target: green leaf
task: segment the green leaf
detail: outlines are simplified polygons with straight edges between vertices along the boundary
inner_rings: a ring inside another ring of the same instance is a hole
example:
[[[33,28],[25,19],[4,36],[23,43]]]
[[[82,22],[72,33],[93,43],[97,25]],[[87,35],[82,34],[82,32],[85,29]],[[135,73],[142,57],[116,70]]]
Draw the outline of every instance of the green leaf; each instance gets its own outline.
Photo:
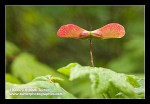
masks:
[[[145,82],[144,84],[145,80],[146,79],[139,79],[138,81],[140,85],[140,87],[135,87],[135,91],[138,97],[140,98],[144,98],[145,88]]]
[[[82,66],[76,63],[72,63],[76,66],[72,67],[68,67],[70,64],[65,68],[64,66],[59,72],[63,73],[69,70],[70,72],[69,80],[73,81],[76,80],[82,79],[84,78],[88,78],[87,80],[91,83],[90,87],[92,91],[92,93],[91,93],[94,97],[103,98],[144,98],[142,97],[144,96],[139,96],[139,94],[137,90],[136,92],[137,88],[144,89],[140,87],[142,86],[141,85],[138,80],[140,80],[141,79],[133,75],[128,75],[121,73],[117,73],[109,69],[104,68],[100,67],[94,67],[86,66]],[[143,95],[144,95],[144,90],[142,90]]]
[[[70,69],[76,66],[78,64],[76,63],[71,63],[66,66],[58,69],[57,71],[65,75],[69,76],[70,72]]]
[[[5,76],[5,81],[8,82],[19,84],[21,83],[19,80],[10,74],[6,73]]]
[[[7,58],[8,57],[12,57],[16,55],[16,54],[20,52],[20,49],[15,45],[11,42],[7,41],[5,42],[6,44],[5,48],[6,46],[5,50]]]
[[[136,76],[132,75],[126,75],[128,83],[129,81],[130,83],[131,84],[136,87],[140,87],[140,83],[137,81],[138,79]]]
[[[32,80],[36,77],[45,75],[50,74],[54,76],[60,77],[64,78],[63,75],[62,75],[50,67],[46,65],[41,63],[32,55],[28,53],[22,53],[18,55],[14,60],[11,67],[12,74],[16,77],[20,79],[24,82],[26,83],[31,81]]]
[[[34,98],[75,98],[74,96],[63,89],[59,84],[60,83],[54,82],[53,83],[53,79],[59,79],[61,78],[54,77],[50,75],[48,75],[44,76],[38,77],[33,80],[30,82],[26,84],[13,84],[9,82],[6,82],[6,97],[7,99],[18,98],[31,98],[29,99]]]

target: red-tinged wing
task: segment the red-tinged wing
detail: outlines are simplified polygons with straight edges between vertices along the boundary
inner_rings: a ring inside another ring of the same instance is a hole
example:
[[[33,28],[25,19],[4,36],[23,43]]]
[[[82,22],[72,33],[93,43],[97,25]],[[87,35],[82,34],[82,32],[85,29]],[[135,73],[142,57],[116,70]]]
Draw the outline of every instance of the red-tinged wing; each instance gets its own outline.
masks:
[[[119,24],[115,23],[111,23],[109,24],[108,24],[98,29],[91,32],[92,34],[92,36],[103,39],[116,38],[120,38],[124,36],[125,34],[125,30],[123,26]]]
[[[68,25],[64,25],[60,27],[57,33],[58,36],[62,38],[77,38],[75,39],[81,38],[85,38],[89,36],[90,34],[90,32],[85,30],[86,29],[80,28],[80,27],[73,24],[66,24]]]

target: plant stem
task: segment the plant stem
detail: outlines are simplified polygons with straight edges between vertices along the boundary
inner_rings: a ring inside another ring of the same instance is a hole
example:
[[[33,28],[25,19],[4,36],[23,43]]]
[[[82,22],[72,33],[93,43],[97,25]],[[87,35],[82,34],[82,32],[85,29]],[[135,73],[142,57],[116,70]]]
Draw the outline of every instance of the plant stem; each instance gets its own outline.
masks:
[[[92,39],[90,35],[90,53],[91,63],[94,68],[94,64],[92,52]]]

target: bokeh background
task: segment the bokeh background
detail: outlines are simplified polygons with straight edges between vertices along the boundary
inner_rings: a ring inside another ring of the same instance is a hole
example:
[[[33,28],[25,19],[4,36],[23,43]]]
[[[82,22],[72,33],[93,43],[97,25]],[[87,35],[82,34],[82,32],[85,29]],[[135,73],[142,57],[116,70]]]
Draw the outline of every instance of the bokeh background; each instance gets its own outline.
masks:
[[[119,39],[106,39],[108,40],[93,39],[93,51],[94,63],[96,67],[103,67],[119,72],[130,74],[134,74],[142,76],[144,75],[144,34],[144,6],[6,6],[6,49],[6,81],[17,83],[24,83],[28,82],[35,77],[40,75],[44,75],[48,73],[54,73],[54,75],[59,75],[56,71],[57,69],[65,66],[72,62],[76,62],[84,66],[91,66],[90,60],[89,47],[89,39],[80,40],[82,39],[65,39],[57,37],[57,31],[62,25],[69,24],[74,24],[79,26],[87,30],[94,30],[103,26],[109,23],[119,23],[125,27],[126,33],[124,37]]]

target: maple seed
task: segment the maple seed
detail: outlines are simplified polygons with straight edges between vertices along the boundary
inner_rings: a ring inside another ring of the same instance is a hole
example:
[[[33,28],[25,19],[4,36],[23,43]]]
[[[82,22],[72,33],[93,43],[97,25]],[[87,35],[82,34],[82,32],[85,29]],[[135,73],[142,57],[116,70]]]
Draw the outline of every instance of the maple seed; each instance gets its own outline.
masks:
[[[77,39],[84,38],[89,38],[90,36],[102,39],[116,38],[120,38],[124,36],[125,34],[125,30],[123,26],[117,23],[112,23],[108,24],[100,28],[90,32],[91,31],[88,31],[78,26],[73,24],[69,24],[61,26],[57,33],[58,36],[62,38],[73,38]]]
[[[108,24],[98,29],[92,31],[88,31],[76,25],[72,24],[70,24],[64,25],[60,27],[57,33],[58,36],[62,38],[73,38],[78,39],[89,38],[90,40],[90,51],[91,63],[94,68],[94,65],[92,51],[92,37],[98,38],[101,39],[119,38],[122,38],[125,34],[125,30],[123,26],[117,23],[111,23],[109,24]]]

